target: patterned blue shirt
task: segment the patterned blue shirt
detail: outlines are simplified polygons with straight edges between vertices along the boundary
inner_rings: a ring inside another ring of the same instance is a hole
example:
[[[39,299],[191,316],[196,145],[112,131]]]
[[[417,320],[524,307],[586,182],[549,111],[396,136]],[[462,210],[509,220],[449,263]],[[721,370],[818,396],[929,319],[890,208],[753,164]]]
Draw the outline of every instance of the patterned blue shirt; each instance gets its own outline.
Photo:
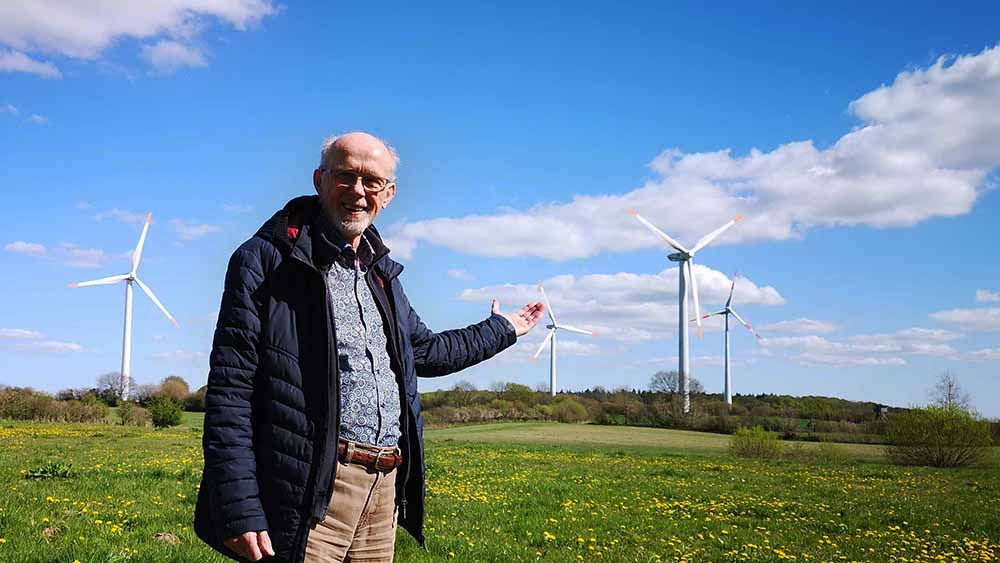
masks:
[[[333,309],[340,382],[340,438],[383,447],[397,447],[400,437],[401,402],[395,375],[391,368],[386,335],[383,329],[383,321],[364,276],[366,269],[350,244],[343,242],[327,222],[323,229],[329,240],[340,248],[340,253],[325,272]]]

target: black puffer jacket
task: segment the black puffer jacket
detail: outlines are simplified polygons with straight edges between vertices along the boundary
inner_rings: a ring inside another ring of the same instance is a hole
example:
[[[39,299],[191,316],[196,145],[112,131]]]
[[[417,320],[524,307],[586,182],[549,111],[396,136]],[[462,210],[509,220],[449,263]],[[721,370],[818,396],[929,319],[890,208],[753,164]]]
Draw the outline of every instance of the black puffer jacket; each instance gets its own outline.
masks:
[[[322,267],[330,262],[331,250],[323,237],[313,236],[313,221],[321,210],[316,196],[305,196],[292,200],[233,254],[229,264],[211,355],[203,442],[205,466],[195,514],[195,532],[214,549],[239,560],[221,541],[248,531],[268,530],[279,561],[302,562],[308,533],[325,514],[332,495],[339,428],[339,378],[335,344],[336,332]],[[417,376],[441,376],[475,365],[513,344],[516,337],[510,324],[498,314],[463,329],[434,333],[425,326],[407,300],[398,277],[403,267],[389,258],[376,229],[370,226],[365,235],[374,248],[375,259],[365,278],[382,314],[393,368],[400,386],[403,465],[397,473],[396,489],[400,524],[423,545],[425,470]]]

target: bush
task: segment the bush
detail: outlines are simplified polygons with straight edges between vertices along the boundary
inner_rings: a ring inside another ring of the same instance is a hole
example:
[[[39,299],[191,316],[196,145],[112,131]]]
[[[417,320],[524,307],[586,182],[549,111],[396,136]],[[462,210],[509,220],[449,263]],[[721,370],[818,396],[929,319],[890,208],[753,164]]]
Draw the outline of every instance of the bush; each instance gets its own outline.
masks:
[[[158,396],[150,400],[148,407],[154,428],[165,428],[179,425],[182,421],[183,415],[183,411],[179,403],[173,399],[165,396]]]
[[[961,467],[979,462],[993,442],[988,421],[982,419],[976,414],[960,407],[944,407],[930,406],[892,415],[887,424],[887,442],[886,455],[892,463],[907,465],[926,465],[936,467]]]
[[[150,413],[147,409],[143,408],[136,403],[131,402],[122,402],[118,408],[119,417],[122,425],[143,427],[148,426],[152,423],[152,418]]]
[[[548,418],[565,423],[570,423],[581,422],[589,418],[587,409],[577,401],[568,397],[562,398],[548,405],[544,405],[539,407]]]
[[[844,463],[848,458],[846,450],[840,446],[828,441],[822,441],[818,444],[817,451],[817,457],[818,461],[826,463]]]
[[[777,432],[769,432],[757,426],[752,428],[738,428],[730,440],[729,448],[730,453],[738,457],[764,459],[774,459],[780,457],[783,449]]]
[[[28,388],[5,388],[0,390],[0,419],[27,420],[53,422],[82,422],[97,423],[104,422],[108,414],[108,410],[106,406],[92,399],[59,401],[47,394]]]

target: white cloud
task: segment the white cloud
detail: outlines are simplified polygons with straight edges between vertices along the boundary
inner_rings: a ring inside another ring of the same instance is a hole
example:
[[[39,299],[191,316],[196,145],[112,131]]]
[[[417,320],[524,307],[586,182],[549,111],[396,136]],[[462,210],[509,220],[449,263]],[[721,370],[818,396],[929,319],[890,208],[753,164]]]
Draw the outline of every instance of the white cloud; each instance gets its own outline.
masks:
[[[989,290],[985,289],[978,289],[976,292],[976,301],[981,303],[994,302],[1000,302],[1000,292],[993,292]]]
[[[98,213],[93,218],[98,221],[103,221],[107,219],[111,219],[126,224],[140,224],[145,221],[146,215],[142,213],[137,213],[125,209],[114,208]]]
[[[4,246],[4,250],[13,253],[37,256],[43,256],[46,252],[45,246],[41,244],[22,241],[15,241]]]
[[[805,365],[825,365],[848,366],[883,366],[906,365],[907,363],[903,358],[892,356],[881,357],[853,355],[848,356],[829,354],[807,353],[801,353],[796,359],[801,363]]]
[[[169,221],[168,225],[178,235],[181,240],[190,241],[199,239],[209,234],[214,233],[222,232],[222,228],[215,225],[194,223],[175,218]]]
[[[491,257],[523,256],[562,260],[647,248],[662,248],[662,243],[626,214],[628,208],[640,209],[644,216],[677,239],[688,244],[739,214],[746,219],[723,235],[716,244],[797,238],[817,227],[864,225],[881,228],[909,226],[934,217],[950,217],[968,213],[982,192],[983,179],[1000,163],[1000,111],[1000,49],[999,45],[978,54],[939,60],[929,67],[900,73],[891,85],[878,88],[851,103],[849,109],[862,123],[827,148],[819,148],[810,140],[791,142],[766,152],[756,149],[737,157],[728,149],[705,153],[685,153],[678,149],[665,150],[649,164],[658,177],[631,191],[597,196],[577,196],[568,202],[540,203],[527,209],[455,218],[437,218],[401,224],[389,229],[394,238],[440,245],[458,252]]]
[[[23,329],[0,328],[0,339],[31,340],[40,339],[44,337],[44,335],[38,331]]]
[[[71,58],[99,61],[103,52],[114,43],[129,38],[141,41],[151,41],[142,49],[146,58],[159,69],[159,64],[190,65],[198,59],[193,57],[200,36],[214,20],[242,31],[280,10],[269,0],[159,0],[155,2],[129,2],[111,1],[79,3],[56,0],[35,0],[31,2],[0,2],[0,42],[17,49],[6,54],[13,59],[10,69],[53,77],[61,76],[56,66],[33,60],[22,52],[35,52],[60,55]],[[0,54],[0,69],[4,68],[4,56]]]
[[[602,337],[617,341],[635,341],[648,340],[675,333],[678,320],[678,268],[673,267],[656,274],[638,274],[622,272],[614,274],[598,274],[581,276],[565,275],[553,277],[543,282],[556,317],[560,322],[598,332]],[[506,284],[465,290],[458,295],[459,300],[489,304],[493,298],[500,300],[503,311],[513,310],[526,303],[542,300],[537,284]],[[724,302],[728,296],[731,281],[724,273],[696,264],[694,270],[698,283],[703,312],[709,311],[708,303]],[[743,303],[775,306],[785,304],[784,298],[772,286],[758,286],[747,278],[736,277],[736,286]],[[705,324],[710,328],[719,328],[721,323]],[[694,317],[693,305],[689,316]]]
[[[473,275],[467,271],[463,269],[450,269],[447,271],[447,275],[452,278],[457,280],[468,281],[474,279]]]
[[[25,122],[33,124],[42,125],[47,124],[49,121],[48,117],[36,114],[33,114],[25,119]]]
[[[61,355],[69,353],[83,351],[85,348],[79,343],[50,340],[44,341],[34,341],[22,343],[15,346],[19,350],[29,352],[36,352],[44,354],[52,354]]]
[[[170,72],[183,67],[204,67],[208,65],[204,55],[200,49],[172,40],[162,40],[153,45],[143,46],[143,57],[157,70],[163,72]]]
[[[760,343],[768,349],[790,349],[798,352],[792,359],[807,365],[902,365],[907,362],[900,356],[917,355],[951,358],[957,358],[959,354],[948,342],[961,338],[960,334],[945,330],[914,327],[890,333],[864,334],[852,336],[842,341],[833,341],[817,335],[763,338]]]
[[[413,257],[413,251],[416,245],[416,241],[412,239],[403,237],[393,237],[383,237],[383,242],[387,248],[391,251],[391,258],[398,260],[411,260]]]
[[[832,332],[836,331],[838,327],[834,324],[830,322],[805,318],[781,321],[780,322],[763,325],[758,327],[759,332],[802,334],[819,334]]]
[[[969,331],[1000,331],[1000,307],[992,308],[962,309],[953,309],[936,312],[931,314],[930,317],[938,321],[958,325],[961,329]]]
[[[16,107],[11,104],[7,103],[7,104],[0,105],[0,113],[5,113],[9,114],[16,115],[20,112]]]
[[[194,351],[182,349],[176,349],[171,351],[153,353],[152,357],[159,360],[189,362],[207,358],[207,353],[199,351]]]
[[[78,268],[96,268],[101,266],[108,262],[110,258],[103,250],[90,248],[84,248],[75,244],[62,242],[57,248],[56,251],[61,262],[65,265]]]
[[[252,211],[252,206],[245,204],[224,204],[223,207],[224,211],[228,213],[240,214],[245,213]]]
[[[969,353],[968,358],[973,361],[1000,361],[1000,348],[986,348]]]
[[[62,78],[62,75],[56,66],[51,63],[39,61],[30,57],[22,52],[13,50],[0,50],[0,71],[15,72],[19,72],[38,75],[43,78],[53,79]],[[3,6],[7,3],[0,3],[0,21],[3,21]],[[2,31],[0,31],[0,41],[2,41]],[[8,7],[13,4],[11,2]]]

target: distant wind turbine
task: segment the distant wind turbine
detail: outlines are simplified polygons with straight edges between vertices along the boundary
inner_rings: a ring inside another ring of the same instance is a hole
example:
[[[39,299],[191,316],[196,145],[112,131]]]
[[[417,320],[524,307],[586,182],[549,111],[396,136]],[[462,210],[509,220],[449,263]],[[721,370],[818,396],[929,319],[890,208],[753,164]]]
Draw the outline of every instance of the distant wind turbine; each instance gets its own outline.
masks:
[[[140,261],[144,243],[151,220],[152,214],[148,212],[137,246],[132,254],[132,266],[129,273],[84,282],[68,284],[70,288],[112,284],[122,281],[126,281],[125,292],[125,306],[124,329],[121,371],[122,381],[122,399],[127,400],[129,395],[130,379],[132,305],[133,295],[132,283],[135,282],[147,295],[175,327],[179,328],[179,324],[170,314],[147,285],[142,282],[136,275]]]
[[[734,274],[729,295],[723,310],[707,314],[702,317],[702,319],[717,315],[725,315],[725,371],[724,400],[727,405],[732,405],[732,382],[730,352],[729,319],[730,315],[734,316],[737,320],[759,340],[762,337],[731,307],[736,278],[736,274]]]
[[[724,225],[701,238],[694,247],[689,250],[653,225],[635,211],[630,209],[629,213],[677,252],[668,255],[668,259],[679,263],[679,352],[678,356],[681,392],[683,397],[683,412],[687,415],[690,411],[689,375],[688,343],[687,284],[690,283],[694,302],[699,339],[702,337],[701,315],[697,287],[697,281],[692,269],[694,255],[713,241],[720,235],[742,219],[739,215]]]
[[[536,360],[543,350],[546,344],[550,344],[550,396],[556,396],[556,331],[561,330],[594,336],[596,333],[568,325],[562,325],[558,324],[543,288],[542,284],[539,285],[551,324],[545,327],[551,329],[532,358]]]

